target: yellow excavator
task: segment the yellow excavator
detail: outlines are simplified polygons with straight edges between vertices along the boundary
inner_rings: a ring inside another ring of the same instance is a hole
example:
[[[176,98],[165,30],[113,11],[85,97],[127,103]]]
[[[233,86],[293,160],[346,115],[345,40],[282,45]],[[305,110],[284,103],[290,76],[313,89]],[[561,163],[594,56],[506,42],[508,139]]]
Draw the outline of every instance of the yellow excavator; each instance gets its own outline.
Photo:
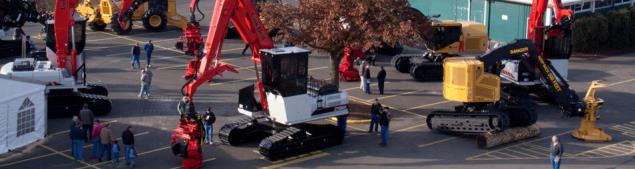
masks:
[[[118,34],[122,35],[130,33],[133,24],[132,21],[142,21],[145,29],[154,32],[163,31],[168,24],[184,29],[188,21],[187,18],[177,13],[176,6],[176,0],[124,0],[117,4],[114,0],[85,0],[77,6],[76,10],[80,15],[88,18],[88,24],[91,29],[95,31],[102,31],[109,25]]]

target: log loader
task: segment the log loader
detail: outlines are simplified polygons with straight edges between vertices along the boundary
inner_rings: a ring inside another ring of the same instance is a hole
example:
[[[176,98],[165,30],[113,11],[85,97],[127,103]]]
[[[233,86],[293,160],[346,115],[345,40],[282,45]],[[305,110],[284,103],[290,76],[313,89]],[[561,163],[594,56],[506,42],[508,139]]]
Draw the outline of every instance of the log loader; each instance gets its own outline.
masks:
[[[177,13],[176,6],[176,0],[122,0],[118,6],[113,0],[99,0],[99,4],[90,0],[86,0],[76,8],[77,12],[82,16],[88,17],[88,24],[90,28],[96,31],[103,31],[109,24],[114,32],[120,35],[129,34],[132,29],[133,21],[141,20],[145,29],[148,31],[155,32],[163,31],[168,24],[184,29],[189,19]]]
[[[416,81],[442,81],[443,73],[442,63],[445,58],[459,56],[466,53],[477,54],[482,54],[487,50],[488,42],[488,38],[485,25],[479,23],[471,22],[439,21],[435,20],[431,24],[433,30],[430,37],[425,43],[427,48],[425,54],[415,55],[398,55],[393,57],[391,61],[396,70],[402,73],[409,73]]]
[[[238,103],[238,112],[249,117],[223,125],[219,133],[220,140],[225,144],[234,145],[260,140],[258,151],[268,159],[274,160],[340,144],[344,137],[343,131],[338,126],[314,124],[308,122],[325,119],[333,116],[348,115],[348,97],[346,92],[338,90],[336,86],[308,77],[308,60],[309,50],[297,47],[275,48],[272,39],[268,35],[251,0],[221,0],[216,1],[203,54],[199,60],[190,61],[186,72],[193,72],[193,76],[189,76],[182,89],[184,97],[183,101],[179,103],[183,114],[180,126],[189,126],[178,128],[175,135],[186,140],[182,143],[177,141],[173,142],[173,148],[177,154],[185,154],[184,165],[196,167],[200,167],[201,160],[200,147],[200,123],[197,118],[193,103],[194,96],[199,86],[212,80],[214,76],[219,75],[226,71],[237,73],[236,69],[221,61],[221,47],[230,21],[234,24],[242,38],[250,47],[256,72],[256,83],[240,89]]]
[[[85,30],[86,24],[85,20],[74,14],[75,1],[57,0],[53,17],[42,11],[21,10],[20,6],[9,7],[7,12],[0,12],[9,14],[19,11],[17,16],[32,16],[28,13],[40,13],[40,18],[45,19],[46,45],[46,59],[38,60],[34,58],[17,58],[14,62],[10,62],[1,67],[0,74],[15,78],[22,78],[31,79],[46,85],[47,106],[49,117],[59,117],[76,115],[84,104],[88,104],[89,108],[97,115],[101,115],[109,113],[111,109],[111,103],[108,97],[108,92],[105,87],[97,84],[91,84],[86,81],[86,70],[85,59],[83,51],[85,44]],[[5,20],[5,21],[3,27],[9,27],[22,26],[25,22],[18,20],[13,21]],[[27,3],[33,2],[18,0],[12,0],[10,4]],[[21,17],[2,16],[2,18],[11,18],[18,19]],[[31,19],[25,19],[28,21],[34,21]],[[70,63],[67,60],[70,55]]]

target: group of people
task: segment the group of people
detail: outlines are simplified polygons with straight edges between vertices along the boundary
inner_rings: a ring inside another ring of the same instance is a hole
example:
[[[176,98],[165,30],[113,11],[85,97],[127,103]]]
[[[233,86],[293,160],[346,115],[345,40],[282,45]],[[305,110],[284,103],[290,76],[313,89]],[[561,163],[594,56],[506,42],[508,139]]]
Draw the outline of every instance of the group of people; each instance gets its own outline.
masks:
[[[140,61],[139,62],[141,51],[141,47],[140,49],[139,43],[135,43],[131,50],[132,58],[131,56],[132,61],[131,62],[132,70],[141,69],[141,72],[140,83],[141,81],[140,91],[138,95],[139,98],[143,98],[147,99],[150,95],[151,84],[152,80],[153,74],[151,70],[151,63],[152,53],[154,49],[154,46],[151,40],[147,40],[149,41],[144,45],[144,50],[146,54],[146,61],[147,63],[145,67],[141,68]]]
[[[118,140],[113,137],[112,130],[109,123],[104,123],[99,120],[95,119],[93,112],[89,109],[87,104],[84,105],[78,116],[74,116],[70,129],[70,136],[72,144],[72,148],[71,148],[73,159],[80,161],[84,161],[84,144],[90,142],[92,143],[92,152],[90,158],[101,162],[102,160],[111,161],[115,167],[119,166],[119,161],[120,155],[123,155],[126,161],[126,166],[133,169],[135,165],[136,154],[134,137],[132,130],[132,126],[128,126],[125,131],[122,132],[121,139],[124,148],[123,153],[120,152],[121,148]]]
[[[380,146],[387,146],[387,142],[389,138],[389,124],[392,117],[391,113],[389,111],[389,107],[383,107],[377,98],[375,98],[370,110],[371,119],[368,133],[373,133],[378,132],[378,128],[380,128],[379,132],[381,133],[381,139]]]
[[[370,61],[362,60],[359,66],[363,69],[360,73],[360,89],[361,89],[367,94],[371,94],[371,87],[370,89],[371,83],[371,78],[372,80],[370,68],[371,62],[373,65],[375,64]],[[383,66],[380,66],[380,70],[378,72],[376,76],[377,80],[377,84],[380,96],[384,94],[384,85],[386,77],[386,71],[385,71]]]

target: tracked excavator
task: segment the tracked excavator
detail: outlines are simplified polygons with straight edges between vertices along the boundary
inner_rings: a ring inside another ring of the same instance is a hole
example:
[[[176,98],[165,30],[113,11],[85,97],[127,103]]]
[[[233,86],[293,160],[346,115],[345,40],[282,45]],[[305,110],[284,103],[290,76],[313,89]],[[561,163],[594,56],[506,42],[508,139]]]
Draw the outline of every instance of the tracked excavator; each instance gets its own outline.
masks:
[[[86,24],[85,20],[74,14],[75,1],[57,0],[53,17],[42,11],[25,10],[20,7],[25,5],[13,6],[0,13],[10,14],[1,17],[5,18],[2,27],[19,27],[23,25],[25,21],[34,21],[34,19],[28,17],[36,13],[40,13],[39,17],[44,21],[46,36],[46,59],[26,58],[17,58],[14,62],[10,62],[2,66],[0,74],[13,78],[31,79],[46,85],[47,106],[49,117],[60,117],[76,115],[84,104],[88,104],[89,108],[97,115],[103,115],[109,113],[111,109],[111,103],[108,97],[108,91],[104,86],[97,84],[91,84],[86,81],[86,70],[85,59],[83,51],[85,43],[85,30]],[[11,3],[2,5],[29,3],[34,6],[34,1],[12,0]],[[70,57],[70,62],[67,61],[69,55]],[[27,16],[26,19],[19,16]]]
[[[189,63],[187,72],[194,72],[193,76],[189,76],[182,89],[184,100],[178,104],[182,106],[182,119],[179,126],[189,126],[179,128],[174,132],[186,141],[173,141],[173,149],[178,154],[185,155],[184,165],[199,167],[201,162],[200,145],[200,122],[197,118],[194,106],[194,96],[199,86],[212,80],[214,76],[219,75],[226,71],[237,73],[236,69],[221,61],[221,47],[230,21],[235,25],[243,40],[250,46],[256,73],[256,83],[240,89],[238,103],[238,112],[249,117],[223,125],[219,133],[219,138],[223,143],[231,145],[239,145],[247,142],[260,141],[258,152],[268,159],[274,160],[337,145],[342,142],[344,134],[337,126],[317,124],[313,124],[308,122],[349,114],[347,93],[324,81],[311,78],[308,74],[308,58],[310,50],[297,47],[276,48],[267,33],[251,0],[218,0],[215,4],[203,56],[198,60]]]

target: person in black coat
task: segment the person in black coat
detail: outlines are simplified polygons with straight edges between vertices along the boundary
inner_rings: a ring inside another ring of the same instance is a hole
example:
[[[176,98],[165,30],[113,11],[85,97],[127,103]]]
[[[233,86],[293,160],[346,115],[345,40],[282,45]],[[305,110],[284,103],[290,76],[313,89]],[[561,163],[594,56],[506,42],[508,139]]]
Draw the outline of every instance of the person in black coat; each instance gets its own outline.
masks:
[[[371,118],[370,124],[368,132],[370,133],[375,132],[377,132],[379,127],[379,114],[381,110],[382,105],[379,102],[377,98],[375,98],[373,103],[372,103],[370,112]]]
[[[383,66],[380,66],[381,69],[380,70],[377,75],[378,87],[380,95],[383,95],[384,93],[384,84],[386,77],[386,71],[385,71]]]
[[[121,137],[123,145],[124,145],[124,151],[123,153],[126,161],[126,165],[129,165],[131,161],[129,158],[129,156],[127,155],[135,145],[134,133],[130,130],[132,130],[132,126],[128,126],[124,132],[123,132]]]
[[[562,144],[558,141],[558,137],[557,136],[553,136],[552,138],[552,142],[550,148],[550,163],[552,167],[552,169],[558,169],[560,168],[560,164],[562,160],[562,156],[564,152],[564,150]]]
[[[72,147],[71,152],[72,150],[72,155],[75,160],[82,161],[84,160],[83,148],[84,144],[85,134],[82,129],[81,127],[81,123],[79,122],[74,122],[74,124],[71,128],[69,134],[72,141]]]
[[[212,112],[210,107],[209,106],[206,112],[203,117],[204,123],[205,137],[204,138],[205,143],[212,145],[213,143],[213,124],[216,120],[216,117],[214,113]]]
[[[381,141],[380,146],[382,146],[382,147],[387,145],[387,141],[389,138],[389,124],[392,117],[388,107],[384,107],[380,112],[379,117],[379,122],[381,130]]]
[[[367,65],[364,71],[364,90],[366,94],[371,94],[370,85],[370,80],[371,76],[370,71],[370,67],[371,66]]]

